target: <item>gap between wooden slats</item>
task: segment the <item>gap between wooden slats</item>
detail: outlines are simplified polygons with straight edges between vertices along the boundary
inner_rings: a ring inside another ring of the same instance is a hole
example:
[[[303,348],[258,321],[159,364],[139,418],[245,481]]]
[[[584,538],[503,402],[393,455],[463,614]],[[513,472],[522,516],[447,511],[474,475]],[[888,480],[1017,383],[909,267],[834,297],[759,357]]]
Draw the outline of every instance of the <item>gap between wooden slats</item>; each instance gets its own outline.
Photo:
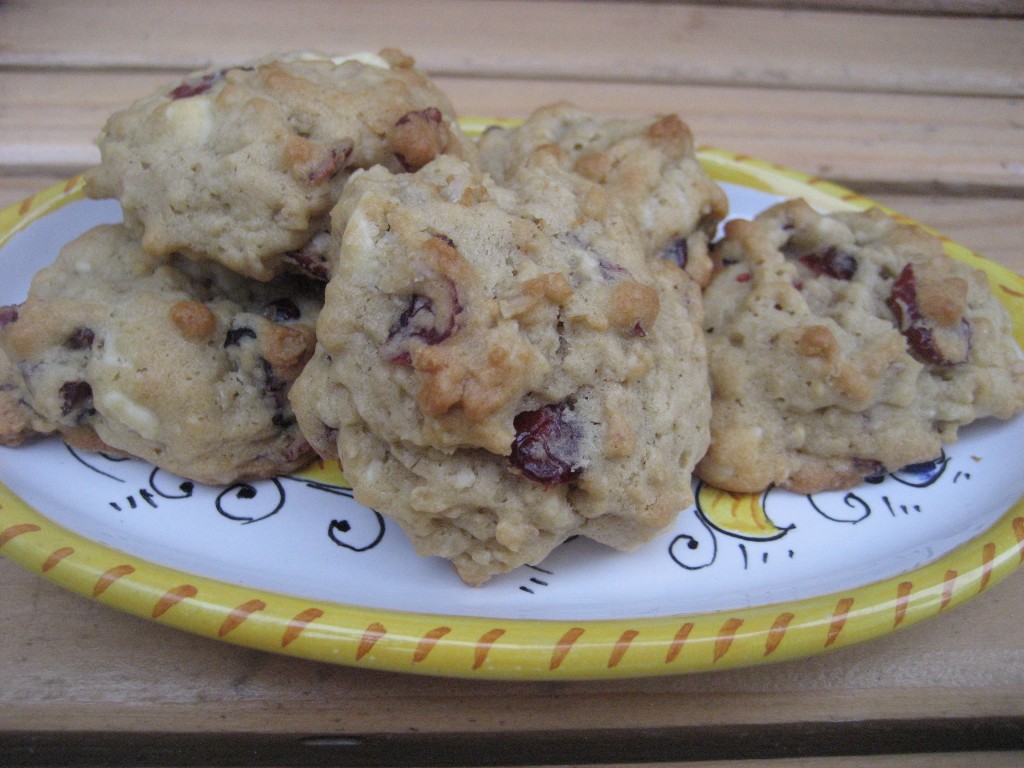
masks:
[[[0,65],[27,67],[199,67],[228,64],[288,47],[338,53],[398,45],[414,56],[426,70],[449,75],[471,72],[490,77],[533,77],[612,81],[735,84],[785,88],[883,92],[1024,95],[1024,24],[1023,20],[775,9],[663,3],[495,0],[480,2],[401,0],[337,3],[321,0],[300,3],[194,0],[167,3],[79,1],[59,4],[8,3],[0,33]]]
[[[500,80],[441,77],[435,79],[463,115],[522,117],[539,106],[563,98],[603,114],[629,116],[676,112],[691,125],[697,144],[732,149],[852,186],[861,192],[942,193],[1018,198],[1024,196],[1024,161],[1019,153],[1024,137],[1024,100],[976,97],[971,99],[929,95],[843,94],[759,88],[721,88],[706,86],[603,84],[576,81]],[[181,73],[104,73],[81,71],[68,73],[0,72],[0,169],[12,175],[72,174],[99,160],[94,141],[109,114],[162,85],[175,84]]]
[[[734,6],[770,9],[837,11],[861,11],[874,13],[939,15],[1019,18],[1024,17],[1024,7],[1016,0],[793,0],[789,2],[785,0],[729,0],[729,4]],[[676,2],[676,0],[655,0],[659,2]]]

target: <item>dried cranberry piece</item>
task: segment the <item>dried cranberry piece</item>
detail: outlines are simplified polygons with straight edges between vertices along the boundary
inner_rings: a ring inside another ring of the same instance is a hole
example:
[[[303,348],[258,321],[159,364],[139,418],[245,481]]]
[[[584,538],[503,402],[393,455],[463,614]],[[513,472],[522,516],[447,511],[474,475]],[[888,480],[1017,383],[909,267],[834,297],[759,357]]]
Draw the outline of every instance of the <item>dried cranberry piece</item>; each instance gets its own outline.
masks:
[[[350,139],[345,139],[332,147],[326,160],[319,163],[307,173],[307,180],[314,185],[331,179],[345,167],[354,150],[354,142]]]
[[[261,357],[260,360],[264,377],[263,388],[266,394],[274,402],[275,412],[271,420],[273,425],[280,428],[287,428],[293,425],[296,421],[290,407],[287,396],[288,388],[288,382],[283,379],[276,374],[272,364],[266,359]]]
[[[411,357],[405,342],[411,339],[418,339],[428,345],[440,344],[451,336],[455,329],[457,315],[462,311],[454,284],[449,282],[448,287],[450,293],[446,301],[438,303],[431,298],[420,294],[411,295],[407,306],[390,330],[386,347],[388,360],[407,365],[411,363]]]
[[[887,303],[896,318],[899,329],[907,341],[911,354],[921,362],[942,366],[948,366],[963,362],[967,359],[951,360],[945,355],[936,338],[934,326],[922,315],[917,301],[916,280],[912,264],[907,264],[894,282]],[[970,328],[967,320],[962,320],[956,332],[965,340],[969,342]]]
[[[226,68],[215,72],[207,73],[194,80],[183,82],[169,93],[170,98],[176,100],[186,98],[190,98],[206,92],[232,68]],[[235,69],[245,71],[252,71],[253,67],[236,67]]]
[[[19,315],[18,312],[18,307],[15,305],[6,305],[4,306],[0,306],[0,328],[4,327],[17,321]]]
[[[65,382],[59,389],[59,393],[62,399],[61,409],[62,415],[67,416],[72,412],[82,408],[91,403],[93,394],[90,383],[79,380]]]
[[[209,73],[202,75],[199,79],[191,81],[185,81],[171,91],[169,95],[172,99],[176,100],[186,98],[190,98],[208,91],[212,86],[214,82],[222,77],[224,73],[220,72],[218,73]]]
[[[330,233],[322,232],[316,235],[300,249],[285,253],[283,258],[297,267],[308,276],[320,281],[327,282],[331,278],[330,269],[327,257],[327,250],[330,240]]]
[[[440,124],[443,120],[443,116],[440,110],[435,107],[429,107],[423,110],[408,112],[401,117],[396,121],[395,125],[404,125],[410,123],[414,117],[421,117],[436,124]]]
[[[682,238],[670,244],[661,252],[660,257],[669,260],[684,270],[688,261],[688,244],[686,238]]]
[[[429,345],[435,345],[443,341],[450,336],[454,322],[454,314],[440,327],[435,323],[434,312],[434,303],[430,298],[417,294],[412,296],[407,307],[400,315],[396,324],[390,331],[389,340],[400,335],[404,338],[416,337]]]
[[[835,246],[829,246],[822,250],[805,254],[799,257],[799,262],[812,271],[815,275],[822,276],[822,275],[841,280],[850,280],[856,272],[858,265],[856,257],[849,253],[841,250]]]
[[[282,429],[286,429],[292,426],[296,423],[296,419],[294,417],[287,414],[282,411],[277,411],[272,418],[272,424],[277,427]]]
[[[582,468],[579,463],[581,435],[579,426],[566,416],[570,408],[565,402],[519,413],[512,422],[516,432],[510,456],[511,463],[527,477],[548,486],[562,484],[574,481],[582,474]]]
[[[875,482],[874,478],[883,477],[886,471],[885,466],[879,461],[873,459],[853,458],[854,469],[868,482]]]
[[[95,337],[94,333],[91,329],[84,327],[78,327],[70,334],[65,343],[68,348],[74,350],[79,350],[91,348]]]
[[[407,112],[394,123],[395,130],[413,123],[425,124],[430,131],[436,134],[434,138],[438,143],[432,146],[429,140],[423,136],[413,139],[406,133],[411,130],[412,134],[422,134],[415,127],[400,130],[390,137],[396,159],[405,172],[414,172],[425,165],[443,150],[444,141],[441,126],[445,117],[437,107],[429,107],[423,110]]]
[[[274,322],[284,322],[298,320],[301,316],[301,310],[291,299],[284,297],[275,300],[267,304],[263,309],[262,313],[264,317]]]
[[[226,348],[240,344],[244,339],[249,338],[255,339],[257,335],[253,329],[244,326],[242,327],[229,329],[225,337],[224,347]]]

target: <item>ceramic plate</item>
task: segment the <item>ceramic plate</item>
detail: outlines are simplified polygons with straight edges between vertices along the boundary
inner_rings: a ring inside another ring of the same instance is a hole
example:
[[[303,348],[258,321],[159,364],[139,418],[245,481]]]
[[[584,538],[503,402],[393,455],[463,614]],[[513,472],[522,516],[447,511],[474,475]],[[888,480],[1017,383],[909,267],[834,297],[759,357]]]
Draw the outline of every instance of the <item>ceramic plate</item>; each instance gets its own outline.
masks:
[[[560,679],[671,674],[762,663],[819,653],[879,636],[948,610],[1007,576],[1024,558],[1024,419],[976,424],[940,458],[844,492],[802,496],[774,489],[757,496],[733,496],[703,486],[672,529],[635,553],[617,553],[581,538],[568,541],[537,567],[523,567],[475,589],[462,585],[446,562],[418,557],[397,526],[355,502],[337,466],[319,466],[261,483],[201,487],[140,462],[78,452],[53,439],[0,451],[0,555],[94,600],[177,628],[263,650],[354,666],[452,676],[521,679]],[[116,202],[84,200],[78,177],[0,213],[0,305],[22,301],[33,273],[52,259],[64,243],[91,226],[121,218]],[[820,210],[865,209],[872,201],[833,185],[735,153],[703,149],[700,160],[727,191],[733,216],[748,217],[786,196],[802,196]],[[983,269],[1014,318],[1017,341],[1024,339],[1024,280],[945,239],[950,254]]]

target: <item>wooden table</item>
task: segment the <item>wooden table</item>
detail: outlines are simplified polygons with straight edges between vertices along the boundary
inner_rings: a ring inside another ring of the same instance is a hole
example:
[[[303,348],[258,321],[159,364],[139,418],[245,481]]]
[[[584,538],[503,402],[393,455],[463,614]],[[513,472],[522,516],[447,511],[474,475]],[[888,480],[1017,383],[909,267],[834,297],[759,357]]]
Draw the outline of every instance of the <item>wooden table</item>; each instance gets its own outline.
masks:
[[[1013,0],[825,0],[737,2],[728,7],[669,2],[293,2],[84,0],[0,3],[0,204],[10,204],[97,161],[93,140],[109,112],[193,68],[232,63],[271,51],[308,48],[333,53],[401,46],[438,80],[462,114],[515,117],[560,97],[608,114],[680,113],[701,143],[741,151],[847,185],[926,223],[1020,273],[1024,270],[1024,7]],[[739,670],[651,679],[576,683],[514,683],[443,680],[338,667],[252,651],[161,627],[81,599],[0,558],[0,764],[428,765],[682,762],[699,765],[814,767],[878,766],[1024,766],[1024,570],[955,610],[873,642],[802,660]]]

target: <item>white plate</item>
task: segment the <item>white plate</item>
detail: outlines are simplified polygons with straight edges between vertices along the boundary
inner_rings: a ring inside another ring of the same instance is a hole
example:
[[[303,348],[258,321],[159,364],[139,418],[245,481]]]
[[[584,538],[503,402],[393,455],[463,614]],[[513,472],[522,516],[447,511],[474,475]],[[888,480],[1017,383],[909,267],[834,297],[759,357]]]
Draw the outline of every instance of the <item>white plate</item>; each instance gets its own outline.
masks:
[[[73,451],[56,440],[43,440],[16,449],[0,448],[0,551],[57,582],[122,608],[204,634],[310,658],[440,674],[524,677],[652,674],[750,663],[810,653],[879,634],[944,609],[961,598],[956,582],[973,594],[1019,565],[1024,487],[1024,419],[974,425],[933,465],[909,469],[845,492],[802,496],[779,490],[737,499],[709,488],[697,488],[698,505],[683,511],[672,530],[634,553],[619,553],[578,537],[564,544],[538,567],[523,567],[475,589],[464,586],[446,562],[418,557],[398,527],[353,501],[337,468],[325,467],[258,483],[216,489],[186,482],[141,462]],[[5,211],[0,252],[0,305],[22,301],[33,273],[54,258],[62,244],[98,223],[120,220],[117,204],[82,199],[76,183]],[[701,158],[728,192],[733,216],[749,217],[787,195],[803,192],[819,208],[864,208],[870,201],[793,173],[728,153],[705,151]],[[1024,280],[986,264],[992,279],[1002,282],[1019,326]],[[867,623],[858,631],[846,626],[859,610]],[[416,628],[398,633],[387,629],[407,622]],[[700,652],[702,631],[712,645]]]

